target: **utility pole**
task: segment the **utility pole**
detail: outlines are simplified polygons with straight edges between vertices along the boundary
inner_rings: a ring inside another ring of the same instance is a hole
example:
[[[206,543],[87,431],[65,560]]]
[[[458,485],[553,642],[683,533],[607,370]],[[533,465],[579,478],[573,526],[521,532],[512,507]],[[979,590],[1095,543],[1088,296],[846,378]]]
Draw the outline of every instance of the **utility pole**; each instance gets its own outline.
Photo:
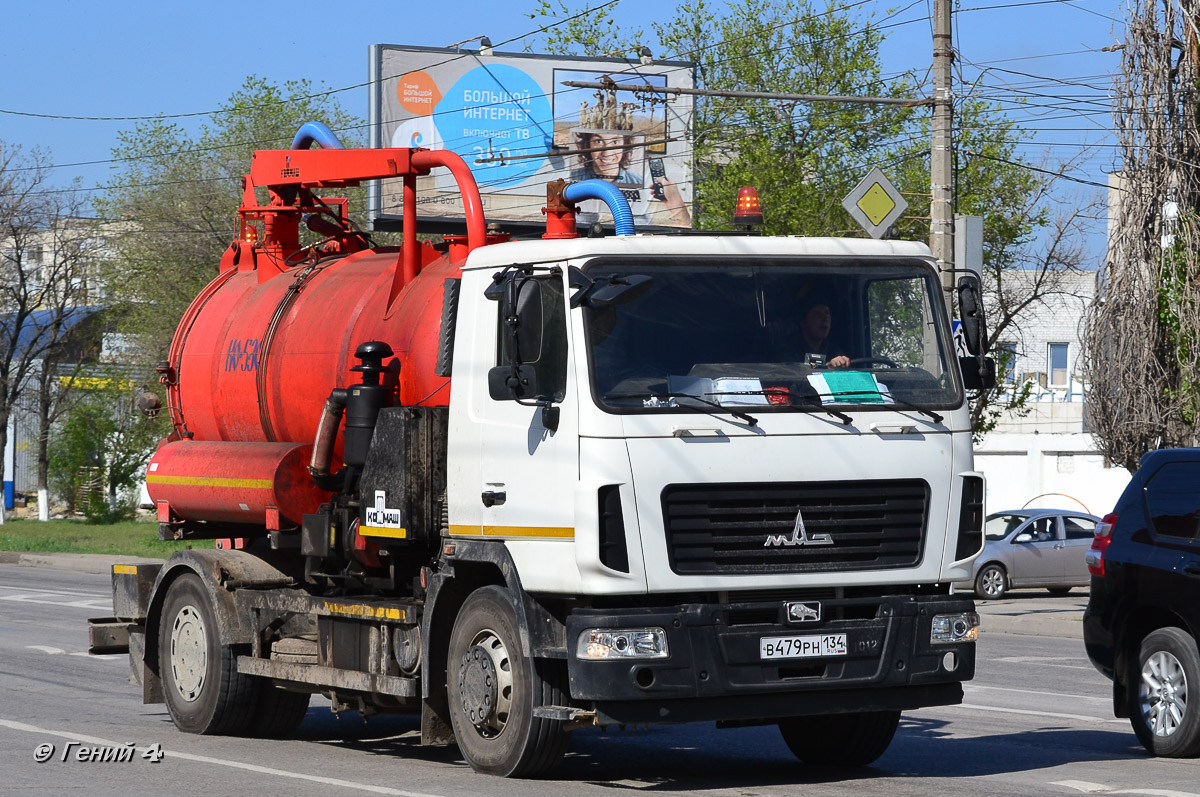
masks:
[[[951,0],[934,0],[933,105],[931,156],[931,203],[930,246],[941,274],[947,308],[951,315],[953,311],[954,263],[952,182],[953,178],[953,99],[951,81],[953,54],[951,17]]]

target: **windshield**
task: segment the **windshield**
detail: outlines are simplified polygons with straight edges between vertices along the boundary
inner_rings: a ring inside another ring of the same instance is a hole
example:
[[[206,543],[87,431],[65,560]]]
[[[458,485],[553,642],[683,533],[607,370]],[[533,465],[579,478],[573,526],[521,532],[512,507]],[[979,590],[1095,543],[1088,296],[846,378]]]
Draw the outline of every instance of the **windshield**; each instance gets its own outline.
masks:
[[[1028,515],[1010,514],[999,514],[988,517],[985,524],[985,539],[1002,540],[1027,519]]]
[[[951,362],[939,286],[931,267],[919,260],[791,259],[697,259],[682,265],[674,258],[591,262],[584,271],[592,281],[620,275],[646,275],[652,279],[649,290],[628,301],[585,309],[593,391],[600,406],[615,412],[662,411],[681,407],[710,412],[726,407],[755,407],[754,412],[841,409],[952,408],[962,404],[961,387]]]

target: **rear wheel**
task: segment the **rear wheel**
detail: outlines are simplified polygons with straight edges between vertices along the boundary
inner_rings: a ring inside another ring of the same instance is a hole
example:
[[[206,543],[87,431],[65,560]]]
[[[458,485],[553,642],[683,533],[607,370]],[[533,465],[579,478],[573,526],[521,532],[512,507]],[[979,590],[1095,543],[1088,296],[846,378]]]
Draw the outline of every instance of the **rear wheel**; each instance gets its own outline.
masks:
[[[1200,656],[1195,639],[1182,629],[1171,627],[1153,631],[1142,641],[1136,658],[1132,658],[1126,692],[1131,725],[1140,742],[1153,755],[1167,757],[1194,757],[1200,755]]]
[[[209,595],[199,577],[191,573],[180,576],[169,586],[161,617],[158,640],[160,672],[167,709],[177,727],[184,732],[204,734],[239,734],[249,725],[255,706],[260,683],[236,670],[236,655],[230,646],[220,644],[215,616]]]
[[[471,594],[461,608],[450,639],[447,672],[450,716],[457,744],[469,764],[478,772],[512,777],[535,777],[551,769],[565,753],[569,740],[563,722],[534,716],[534,709],[549,705],[564,705],[564,695],[558,684],[561,679],[547,678],[549,664],[528,659],[521,650],[516,610],[506,590],[490,585]]]
[[[780,720],[779,727],[784,741],[795,756],[811,766],[868,766],[884,753],[894,737],[901,715],[899,711],[886,711],[800,717]]]
[[[1002,566],[992,563],[983,567],[977,576],[975,583],[975,592],[978,597],[989,599],[1000,599],[1006,594],[1008,586],[1006,572]]]

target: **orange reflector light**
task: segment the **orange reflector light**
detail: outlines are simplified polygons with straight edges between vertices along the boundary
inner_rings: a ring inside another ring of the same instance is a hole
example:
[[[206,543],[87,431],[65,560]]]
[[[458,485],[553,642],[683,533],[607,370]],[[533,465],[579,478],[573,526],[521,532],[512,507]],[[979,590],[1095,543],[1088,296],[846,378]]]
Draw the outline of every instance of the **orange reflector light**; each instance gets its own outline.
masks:
[[[739,190],[733,222],[735,225],[748,227],[762,225],[763,219],[757,189],[752,187],[744,187]]]
[[[254,225],[248,224],[244,224],[242,227],[242,237],[243,241],[250,243],[256,242],[258,237],[257,229]]]

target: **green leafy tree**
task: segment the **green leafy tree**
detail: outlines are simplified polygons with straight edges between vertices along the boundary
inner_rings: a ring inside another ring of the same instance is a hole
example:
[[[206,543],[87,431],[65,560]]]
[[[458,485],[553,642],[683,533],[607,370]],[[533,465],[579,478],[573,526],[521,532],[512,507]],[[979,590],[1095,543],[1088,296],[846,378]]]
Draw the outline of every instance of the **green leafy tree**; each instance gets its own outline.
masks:
[[[697,95],[693,115],[694,219],[697,228],[729,228],[734,198],[741,186],[756,185],[765,201],[764,233],[825,235],[857,229],[839,202],[866,172],[872,156],[894,152],[905,143],[905,131],[913,110],[899,105],[802,103]],[[873,22],[832,8],[819,12],[806,0],[734,0],[721,10],[708,1],[679,6],[672,19],[652,26],[660,44],[653,50],[665,58],[694,61],[697,88],[718,91],[764,90],[784,94],[912,96],[912,86],[905,80],[883,81],[878,54],[883,35]],[[642,30],[620,31],[604,8],[551,29],[546,38],[546,50],[595,56],[630,51],[646,41]],[[561,2],[556,8],[544,0],[535,15],[562,19],[572,14]]]
[[[347,147],[361,145],[362,120],[342,110],[334,94],[317,92],[308,80],[288,82],[282,88],[251,75],[194,136],[177,123],[162,119],[142,122],[120,133],[112,156],[122,165],[96,203],[99,213],[108,220],[123,223],[123,233],[111,236],[113,255],[107,276],[111,296],[125,303],[125,331],[136,337],[139,359],[147,371],[164,358],[175,327],[186,308],[202,287],[215,277],[222,252],[237,237],[236,211],[242,199],[242,177],[248,172],[255,149],[286,149],[300,126],[309,121],[321,121],[337,133]],[[365,189],[352,189],[351,210],[365,211]]]
[[[162,432],[161,425],[135,409],[129,391],[120,380],[92,380],[88,388],[79,390],[71,410],[52,439],[50,462],[51,485],[72,510],[81,509],[90,522],[114,522],[133,518],[136,512],[138,482],[146,462]],[[81,507],[76,500],[81,497],[83,502]]]

